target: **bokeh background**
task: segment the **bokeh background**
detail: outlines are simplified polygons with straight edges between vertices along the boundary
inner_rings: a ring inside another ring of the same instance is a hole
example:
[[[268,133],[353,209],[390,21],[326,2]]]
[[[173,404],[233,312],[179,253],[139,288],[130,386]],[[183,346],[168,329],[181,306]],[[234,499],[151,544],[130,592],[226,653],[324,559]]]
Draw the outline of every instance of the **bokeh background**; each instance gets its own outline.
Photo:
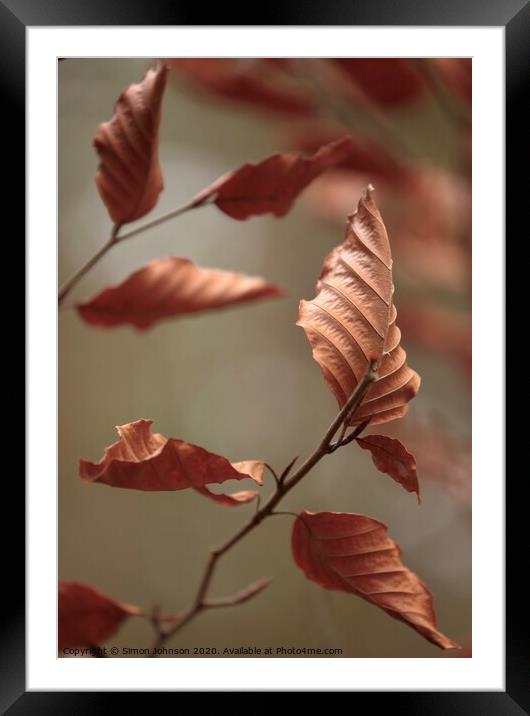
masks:
[[[80,482],[78,459],[97,460],[116,438],[115,425],[151,417],[154,431],[194,442],[233,460],[264,459],[280,471],[294,455],[308,455],[336,413],[336,405],[312,356],[303,330],[295,326],[299,299],[311,298],[324,256],[342,239],[346,215],[355,207],[362,186],[372,181],[393,245],[398,317],[410,363],[422,376],[422,387],[406,418],[383,426],[381,432],[400,437],[417,458],[423,504],[375,469],[368,453],[349,445],[322,461],[284,502],[284,508],[360,512],[384,521],[403,549],[404,560],[433,590],[440,629],[470,649],[471,633],[470,153],[470,60],[395,60],[376,67],[362,59],[339,68],[326,61],[304,59],[289,63],[246,60],[204,65],[175,61],[164,99],[160,148],[165,186],[153,216],[184,203],[222,173],[280,150],[310,149],[326,138],[350,132],[359,148],[348,164],[324,176],[307,190],[284,220],[268,216],[237,222],[211,207],[191,212],[115,247],[81,282],[59,313],[59,577],[87,583],[114,598],[150,609],[155,603],[171,613],[186,609],[193,597],[210,547],[225,540],[255,507],[224,508],[192,492],[145,493]],[[354,596],[324,590],[307,580],[293,562],[290,551],[291,517],[271,518],[220,562],[212,593],[226,595],[267,574],[273,585],[254,600],[232,609],[212,610],[188,626],[167,646],[224,648],[237,646],[341,648],[345,657],[448,657],[409,628]],[[150,63],[144,59],[70,59],[58,63],[59,177],[59,276],[62,284],[107,238],[112,225],[94,184],[97,157],[91,142],[99,123],[110,118],[117,95],[127,85],[141,79]],[[261,275],[285,289],[286,298],[161,323],[142,334],[130,328],[96,329],[83,323],[74,309],[76,298],[87,298],[155,258],[172,255],[190,258],[199,265]],[[130,619],[108,645],[144,647],[152,643],[152,629],[144,619]],[[315,105],[310,111],[295,109],[301,96]],[[326,72],[343,73],[335,88]],[[295,103],[272,99],[279,89]]]

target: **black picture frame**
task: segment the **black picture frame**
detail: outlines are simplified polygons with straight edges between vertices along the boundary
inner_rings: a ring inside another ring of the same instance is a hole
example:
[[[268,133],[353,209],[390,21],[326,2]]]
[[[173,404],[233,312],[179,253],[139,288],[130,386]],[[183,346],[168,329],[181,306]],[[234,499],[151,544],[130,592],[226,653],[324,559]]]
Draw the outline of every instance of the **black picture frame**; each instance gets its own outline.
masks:
[[[260,22],[242,17],[243,10],[236,5],[207,8],[208,25],[255,25],[504,26],[506,44],[506,235],[519,249],[528,231],[515,236],[518,219],[528,204],[526,172],[529,153],[528,113],[524,107],[524,91],[530,75],[530,5],[527,0],[496,0],[485,3],[478,0],[447,0],[438,3],[419,0],[373,0],[369,3],[352,0],[341,0],[332,5],[314,0],[300,4],[282,2],[263,9]],[[152,0],[148,3],[131,0],[45,0],[0,0],[0,75],[4,111],[0,113],[2,125],[5,188],[12,215],[24,216],[25,76],[25,31],[28,26],[99,25],[199,25],[205,14],[204,8],[170,0]],[[524,637],[528,603],[528,575],[520,567],[525,561],[523,550],[528,541],[523,514],[526,506],[519,493],[525,474],[508,470],[523,440],[521,427],[513,426],[506,433],[506,474],[511,476],[506,486],[506,692],[353,692],[354,705],[367,696],[378,701],[373,703],[394,713],[446,715],[514,716],[530,712],[529,649]],[[0,709],[9,715],[73,713],[79,715],[105,711],[116,707],[116,692],[25,692],[24,545],[25,490],[21,477],[11,467],[4,477],[10,490],[2,522],[4,563],[3,567],[5,603],[0,638]],[[516,281],[506,285],[506,331],[515,323]],[[520,365],[520,349],[515,355],[515,341],[507,343],[505,357],[507,367]],[[519,372],[507,370],[505,384],[507,392]],[[146,702],[144,694],[135,692],[133,696],[137,710]],[[11,246],[23,227],[21,221],[11,229]],[[506,262],[516,252],[506,245]],[[5,516],[8,511],[17,519],[9,523]]]

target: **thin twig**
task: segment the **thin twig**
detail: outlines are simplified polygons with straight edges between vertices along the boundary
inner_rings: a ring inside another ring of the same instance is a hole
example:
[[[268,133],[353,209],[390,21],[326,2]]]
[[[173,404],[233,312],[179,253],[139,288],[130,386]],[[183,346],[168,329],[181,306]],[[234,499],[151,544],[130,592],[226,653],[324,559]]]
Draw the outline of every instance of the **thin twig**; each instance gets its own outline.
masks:
[[[283,483],[287,477],[295,463],[298,459],[298,455],[291,460],[291,461],[284,469],[279,478],[279,479],[280,484],[284,484]]]
[[[239,605],[249,600],[268,587],[272,580],[267,577],[259,579],[245,588],[231,595],[224,597],[206,599],[203,604],[207,608],[215,608]]]
[[[264,465],[269,471],[273,477],[278,488],[280,485],[280,479],[275,471],[270,464],[266,463],[264,463]]]
[[[117,233],[120,227],[116,224],[113,228],[109,240],[60,288],[58,295],[58,303],[61,304],[71,290],[86,273],[118,242]]]
[[[373,416],[371,416],[365,420],[358,425],[348,436],[344,437],[345,432],[344,428],[340,437],[334,444],[330,446],[331,453],[340,447],[350,443],[358,437],[369,424]],[[347,430],[348,425],[347,421],[344,424]]]
[[[189,211],[206,205],[212,202],[197,198],[191,199],[191,201],[184,205],[176,208],[150,221],[145,223],[134,229],[117,237],[117,242],[120,242],[129,239],[157,226],[181,215]]]
[[[259,493],[256,498],[256,501],[255,512],[258,512],[260,507],[261,501],[261,496]]]
[[[138,235],[171,219],[179,216],[193,209],[210,204],[210,199],[201,199],[200,197],[192,200],[186,204],[170,211],[126,233],[120,235],[119,232],[121,225],[115,224],[108,242],[101,247],[61,288],[58,295],[58,301],[59,305],[78,282],[113,246]]]
[[[296,518],[298,515],[296,513],[288,511],[274,511],[270,513],[269,517],[278,516],[290,516]]]
[[[198,589],[192,605],[179,622],[164,631],[159,632],[151,649],[150,656],[155,657],[159,648],[169,639],[175,635],[203,611],[210,608],[211,601],[206,598],[217,564],[221,557],[230,550],[252,531],[264,520],[274,514],[280,514],[273,510],[281,501],[310,471],[329,451],[330,446],[337,431],[343,424],[345,420],[353,415],[361,404],[370,385],[377,379],[376,362],[370,361],[364,376],[331,424],[315,450],[289,479],[285,479],[283,483],[277,485],[277,489],[263,507],[256,512],[249,521],[221,546],[211,551]]]

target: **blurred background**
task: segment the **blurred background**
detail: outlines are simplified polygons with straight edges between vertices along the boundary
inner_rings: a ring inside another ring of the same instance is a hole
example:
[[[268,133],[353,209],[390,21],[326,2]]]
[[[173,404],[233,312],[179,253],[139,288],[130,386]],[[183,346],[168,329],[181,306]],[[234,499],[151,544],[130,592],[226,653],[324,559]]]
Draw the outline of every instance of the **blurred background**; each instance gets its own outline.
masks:
[[[282,504],[285,510],[360,512],[384,521],[403,550],[403,560],[433,591],[440,630],[467,647],[462,653],[443,653],[406,626],[352,595],[324,590],[306,579],[290,557],[290,516],[271,518],[220,562],[211,595],[230,594],[265,574],[274,578],[271,586],[254,600],[231,609],[211,610],[184,629],[168,646],[232,648],[237,646],[341,648],[343,657],[445,657],[471,654],[471,170],[470,143],[471,60],[457,59],[247,60],[174,60],[163,104],[160,147],[165,189],[149,219],[184,203],[223,173],[280,150],[311,151],[334,137],[350,132],[356,144],[349,160],[311,185],[283,220],[267,216],[236,222],[212,206],[193,211],[115,247],[80,283],[59,313],[59,578],[87,583],[113,598],[149,609],[156,603],[166,612],[184,611],[194,597],[209,549],[229,537],[255,508],[251,505],[227,509],[191,491],[152,493],[116,489],[79,480],[78,459],[99,460],[105,447],[117,439],[114,426],[144,417],[154,420],[153,431],[190,441],[234,460],[263,459],[280,471],[295,455],[307,456],[336,414],[336,403],[313,359],[303,330],[295,326],[300,298],[312,299],[323,258],[343,237],[346,216],[355,208],[361,189],[371,181],[389,233],[394,255],[395,302],[409,364],[422,375],[422,386],[406,417],[374,430],[400,438],[417,459],[423,504],[375,469],[367,452],[350,445],[323,460]],[[61,284],[106,241],[112,225],[93,181],[98,161],[91,142],[99,123],[110,118],[120,90],[142,78],[150,62],[144,59],[69,59],[59,63],[59,279]],[[141,334],[130,328],[98,329],[83,323],[73,308],[77,298],[88,298],[156,258],[173,255],[189,258],[200,265],[262,276],[286,290],[287,297],[161,323]],[[148,621],[131,618],[109,645],[148,647],[154,637]]]

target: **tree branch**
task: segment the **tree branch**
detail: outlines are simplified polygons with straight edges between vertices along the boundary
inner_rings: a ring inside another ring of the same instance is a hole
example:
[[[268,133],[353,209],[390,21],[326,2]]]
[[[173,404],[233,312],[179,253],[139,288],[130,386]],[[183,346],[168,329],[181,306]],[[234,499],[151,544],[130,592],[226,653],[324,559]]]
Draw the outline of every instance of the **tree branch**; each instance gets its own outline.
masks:
[[[117,236],[120,226],[118,225],[114,225],[109,240],[61,287],[58,294],[58,301],[59,307],[71,290],[79,281],[118,241]]]
[[[193,209],[206,205],[211,202],[202,198],[197,199],[193,199],[186,204],[170,211],[126,233],[119,235],[120,225],[116,224],[113,228],[109,240],[60,288],[58,295],[58,302],[59,306],[69,293],[84,275],[115,245],[136,236],[169,220],[179,216]]]
[[[315,450],[291,476],[277,482],[276,490],[264,506],[255,513],[252,518],[221,546],[211,551],[198,589],[193,603],[179,622],[164,631],[158,630],[155,642],[151,648],[150,657],[156,657],[157,651],[168,640],[174,636],[204,610],[218,606],[229,606],[242,602],[234,598],[210,599],[206,598],[218,561],[225,554],[256,528],[264,520],[274,514],[274,509],[281,501],[311,470],[323,457],[333,451],[332,442],[334,436],[347,420],[351,419],[361,404],[370,386],[377,378],[376,361],[371,361],[368,365],[364,376],[331,424]],[[253,597],[255,591],[246,598]]]

